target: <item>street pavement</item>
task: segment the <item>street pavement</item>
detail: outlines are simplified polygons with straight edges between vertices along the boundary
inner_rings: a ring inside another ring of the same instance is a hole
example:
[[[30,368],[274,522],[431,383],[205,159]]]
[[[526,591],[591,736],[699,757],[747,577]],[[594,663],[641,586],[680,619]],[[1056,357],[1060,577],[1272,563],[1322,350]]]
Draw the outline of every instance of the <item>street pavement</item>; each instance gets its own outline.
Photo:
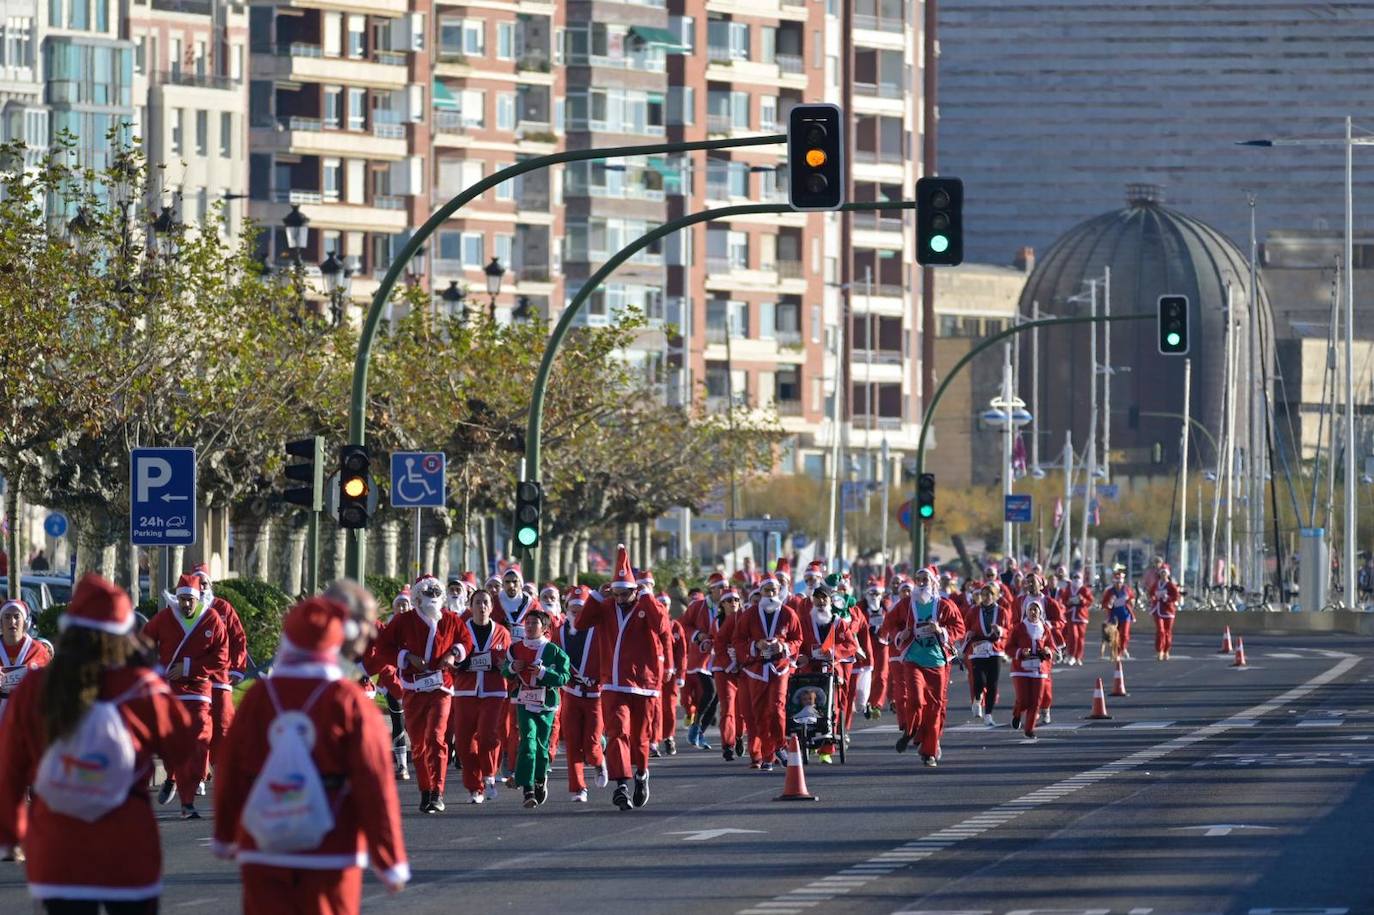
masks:
[[[370,877],[364,891],[366,912],[448,913],[457,911],[730,913],[784,915],[817,912],[995,915],[1034,912],[1158,915],[1181,913],[1374,912],[1374,874],[1367,851],[1374,839],[1374,640],[1346,637],[1248,638],[1249,668],[1235,670],[1211,637],[1180,638],[1172,662],[1154,662],[1146,632],[1134,660],[1125,664],[1128,698],[1108,698],[1111,721],[1086,721],[1095,676],[1111,684],[1111,666],[1091,659],[1084,669],[1056,669],[1054,720],[1032,744],[1006,726],[1011,690],[1004,673],[1000,728],[970,724],[966,680],[956,670],[941,767],[923,770],[915,751],[896,755],[893,716],[857,724],[847,765],[811,766],[805,776],[817,803],[775,803],[784,779],[690,747],[654,764],[649,807],[622,814],[596,789],[588,805],[569,803],[561,765],[550,778],[550,802],[534,812],[521,809],[513,791],[482,807],[466,806],[455,780],[446,816],[419,815],[413,782],[400,786],[414,882],[394,898]],[[237,872],[209,855],[210,821],[180,823],[173,806],[161,809],[167,875],[163,911],[237,910]],[[28,907],[19,870],[0,864],[0,913]]]

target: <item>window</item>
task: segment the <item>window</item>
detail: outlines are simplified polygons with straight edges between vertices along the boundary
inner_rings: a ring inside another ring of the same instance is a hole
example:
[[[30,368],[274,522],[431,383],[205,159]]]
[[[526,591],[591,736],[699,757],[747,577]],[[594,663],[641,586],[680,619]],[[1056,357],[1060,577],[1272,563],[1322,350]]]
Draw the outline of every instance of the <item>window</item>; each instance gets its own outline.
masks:
[[[107,0],[95,0],[95,27],[97,31],[104,32],[109,32],[109,5]]]
[[[208,60],[206,45],[205,41],[198,41],[195,43],[194,62],[195,73],[198,78],[203,78],[206,74],[206,68]]]
[[[230,77],[237,82],[243,79],[243,64],[244,60],[243,53],[244,49],[242,43],[234,43],[231,49],[231,58]]]
[[[346,163],[345,198],[348,203],[360,205],[366,203],[366,185],[367,163],[366,159],[347,159]]]
[[[484,52],[484,46],[485,24],[484,20],[462,20],[461,27],[462,42],[461,49],[462,53],[469,56],[482,56]]]
[[[666,123],[670,125],[692,126],[695,122],[694,117],[694,87],[684,87],[676,86],[669,88],[667,98]]]
[[[436,233],[438,259],[448,261],[458,261],[461,257],[461,245],[462,233],[457,231],[442,230]]]
[[[685,53],[689,55],[695,53],[695,39],[694,18],[689,16],[670,16],[671,30],[677,38],[680,45],[685,49]]]
[[[148,36],[140,36],[135,47],[135,73],[146,73]],[[6,62],[12,65],[15,60],[14,54],[9,45],[9,30],[7,30]]]
[[[224,158],[232,158],[234,148],[233,125],[233,115],[229,112],[222,112],[220,116],[220,128],[219,132],[220,150],[220,156]]]
[[[169,146],[169,152],[173,155],[180,155],[182,151],[182,144],[184,133],[184,127],[185,113],[184,109],[177,108],[172,110],[171,125],[171,134]]]
[[[195,113],[195,144],[196,154],[202,156],[207,155],[208,147],[208,111],[198,109]]]
[[[342,174],[341,160],[337,158],[322,158],[321,163],[322,169],[321,178],[322,200],[329,202],[338,202],[341,196]]]
[[[459,97],[460,115],[463,127],[485,127],[485,91],[464,89]]]
[[[499,184],[494,188],[494,195],[496,200],[501,201],[510,201],[514,199],[515,195],[515,180],[511,179],[507,179]],[[507,167],[508,163],[498,163],[493,165],[493,172],[497,172]]]
[[[323,29],[322,50],[323,56],[334,57],[343,56],[343,13],[325,12],[322,15]]]
[[[512,256],[514,236],[506,234],[498,234],[493,237],[493,254],[501,263],[509,268],[512,264]]]
[[[515,130],[516,118],[516,93],[498,93],[496,100],[497,104],[496,113],[496,125],[499,130]]]
[[[196,208],[195,221],[202,224],[208,215],[209,202],[208,189],[203,186],[196,191]]]
[[[760,62],[767,64],[772,64],[776,62],[777,29],[773,27],[761,27],[761,43]]]
[[[366,126],[366,89],[351,86],[348,90],[348,129],[359,131],[364,130]]]
[[[768,340],[775,339],[776,323],[776,305],[772,302],[764,302],[759,307],[759,339]]]
[[[90,0],[69,0],[69,19],[68,24],[69,28],[85,30],[90,28]],[[51,2],[60,2],[60,0],[51,0]]]
[[[507,60],[513,59],[515,55],[515,22],[497,22],[497,44],[496,55],[498,59]]]
[[[484,266],[484,239],[482,233],[464,232],[462,236],[462,248],[461,255],[464,268],[479,268]]]
[[[748,91],[730,91],[730,115],[732,128],[747,130],[750,126],[749,107],[750,97]]]
[[[366,17],[361,15],[349,14],[347,18],[347,45],[348,57],[357,59],[366,56]]]
[[[321,231],[322,246],[321,250],[327,255],[334,254],[342,258],[343,254],[341,246],[341,233],[336,230],[325,230]]]
[[[820,305],[811,305],[811,342],[818,345],[821,341],[822,331],[822,310]]]
[[[174,37],[169,40],[169,70],[174,80],[180,77],[182,70],[182,38]]]
[[[342,124],[342,87],[336,86],[324,86],[323,91],[323,127],[333,129],[339,129]]]
[[[760,96],[760,130],[768,130],[774,128],[778,123],[778,100],[776,96]]]

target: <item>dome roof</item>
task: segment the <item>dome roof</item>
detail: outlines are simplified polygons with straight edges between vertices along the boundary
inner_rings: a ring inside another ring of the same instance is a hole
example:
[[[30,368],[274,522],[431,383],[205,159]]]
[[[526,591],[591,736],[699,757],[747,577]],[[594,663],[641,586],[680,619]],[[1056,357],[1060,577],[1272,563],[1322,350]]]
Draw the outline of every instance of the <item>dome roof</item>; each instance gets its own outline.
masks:
[[[1111,314],[1148,314],[1150,319],[1111,323],[1112,407],[1110,443],[1113,451],[1125,449],[1124,463],[1134,466],[1157,461],[1161,448],[1166,462],[1176,467],[1178,420],[1144,414],[1182,412],[1182,359],[1158,354],[1154,317],[1161,294],[1188,296],[1193,417],[1216,433],[1220,427],[1224,389],[1225,313],[1229,284],[1238,322],[1245,322],[1249,311],[1249,264],[1239,247],[1203,221],[1164,206],[1161,190],[1154,185],[1129,185],[1126,207],[1085,221],[1066,232],[1036,264],[1020,296],[1019,311],[1030,316],[1033,307],[1060,317],[1089,314],[1089,281],[1098,280],[1098,314],[1106,308],[1103,278],[1109,276]],[[1049,330],[1041,333],[1041,428],[1061,441],[1068,422],[1080,450],[1088,427],[1088,332],[1087,326]],[[1268,298],[1260,284],[1261,328],[1269,332]],[[1248,323],[1241,324],[1240,345],[1248,352]],[[1238,441],[1245,421],[1238,408]],[[1205,441],[1199,454],[1211,455]],[[1098,359],[1105,360],[1100,337]],[[1244,351],[1239,366],[1249,364]]]

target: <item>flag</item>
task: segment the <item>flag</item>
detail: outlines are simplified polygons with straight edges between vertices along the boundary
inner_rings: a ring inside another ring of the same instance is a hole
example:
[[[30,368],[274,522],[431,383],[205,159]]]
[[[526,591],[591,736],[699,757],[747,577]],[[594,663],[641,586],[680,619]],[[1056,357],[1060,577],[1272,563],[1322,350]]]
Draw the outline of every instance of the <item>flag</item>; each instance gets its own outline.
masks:
[[[1013,478],[1020,478],[1025,476],[1027,472],[1027,454],[1024,442],[1022,436],[1018,433],[1013,443],[1012,462]]]
[[[1063,520],[1064,508],[1062,497],[1056,499],[1053,518],[1053,526],[1057,527],[1060,526]]]
[[[1089,523],[1095,526],[1100,524],[1100,518],[1099,501],[1097,498],[1093,498],[1090,503],[1088,510],[1088,517]]]

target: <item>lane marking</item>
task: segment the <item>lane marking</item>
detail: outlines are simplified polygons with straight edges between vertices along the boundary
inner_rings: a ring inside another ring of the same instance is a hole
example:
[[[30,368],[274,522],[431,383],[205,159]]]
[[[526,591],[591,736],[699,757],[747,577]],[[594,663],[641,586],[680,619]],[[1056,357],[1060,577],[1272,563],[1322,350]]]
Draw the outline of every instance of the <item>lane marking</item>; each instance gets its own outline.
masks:
[[[1154,730],[1167,729],[1172,727],[1177,723],[1174,721],[1138,721],[1124,725],[1123,730]]]
[[[972,817],[918,839],[903,844],[859,863],[875,863],[900,860],[904,857],[923,859],[959,843],[976,837],[1031,810],[1062,799],[1066,796],[1122,773],[1137,769],[1162,757],[1221,735],[1238,726],[1231,722],[1238,720],[1260,719],[1304,697],[1340,677],[1360,662],[1360,657],[1346,655],[1339,663],[1303,683],[1267,701],[1229,717],[1056,782],[979,813],[977,823]],[[765,901],[786,904],[802,896],[811,899],[823,899],[826,893],[850,892],[884,876],[880,873],[847,875],[852,866]],[[757,903],[737,911],[737,915],[762,915],[779,909],[757,908]],[[1002,823],[991,823],[987,816],[1006,816]],[[916,910],[904,908],[898,911],[909,914]]]

